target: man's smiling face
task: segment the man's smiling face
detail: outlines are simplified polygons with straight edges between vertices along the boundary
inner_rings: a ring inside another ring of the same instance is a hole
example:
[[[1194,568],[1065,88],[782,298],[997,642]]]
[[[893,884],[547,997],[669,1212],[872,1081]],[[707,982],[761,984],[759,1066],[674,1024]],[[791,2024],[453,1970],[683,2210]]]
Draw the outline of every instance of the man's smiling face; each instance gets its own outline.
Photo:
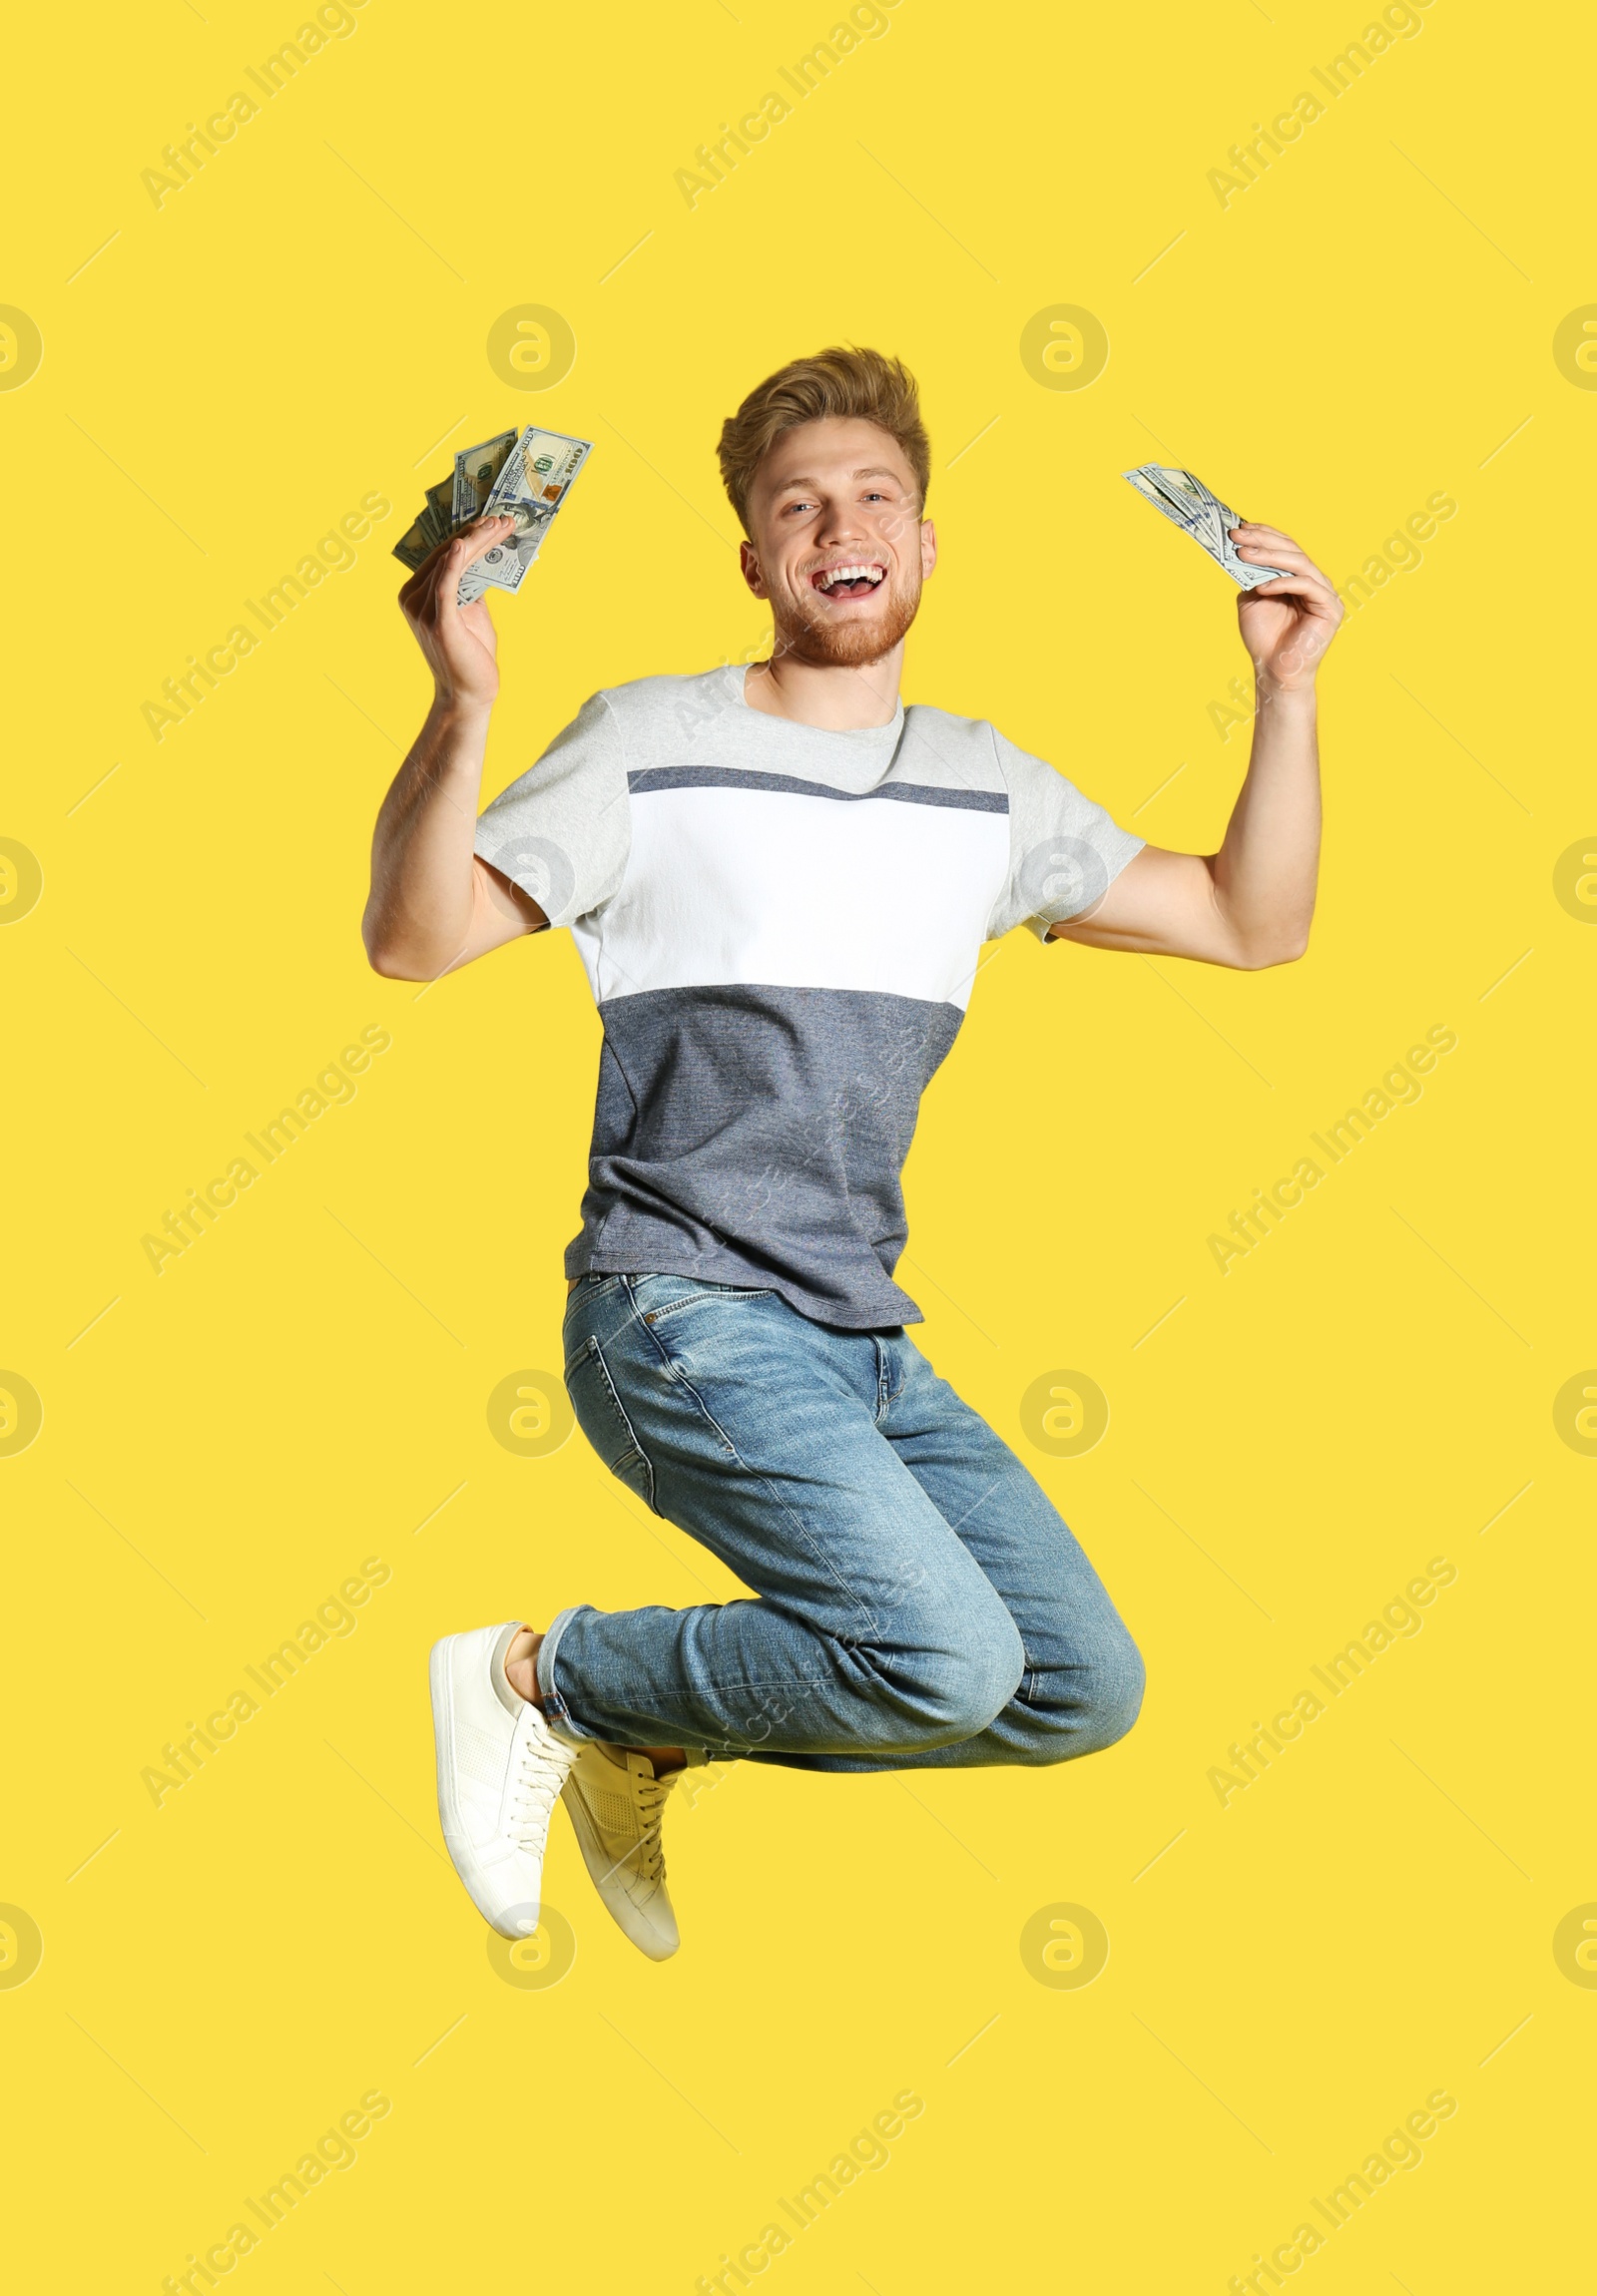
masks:
[[[785,431],[761,464],[748,494],[751,541],[741,545],[742,569],[753,593],[773,608],[778,651],[821,667],[864,667],[879,660],[900,643],[918,611],[923,580],[935,566],[934,529],[920,517],[920,496],[914,473],[894,438],[871,422],[852,418],[824,418]]]

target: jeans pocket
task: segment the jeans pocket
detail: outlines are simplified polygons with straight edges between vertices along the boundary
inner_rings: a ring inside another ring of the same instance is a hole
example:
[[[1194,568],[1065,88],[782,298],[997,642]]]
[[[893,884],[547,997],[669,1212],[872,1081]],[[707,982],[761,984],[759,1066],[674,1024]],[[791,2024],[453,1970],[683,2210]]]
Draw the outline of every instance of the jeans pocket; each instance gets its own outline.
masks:
[[[648,1278],[649,1290],[635,1284],[635,1295],[643,1323],[653,1329],[691,1309],[710,1304],[731,1304],[769,1299],[775,1296],[773,1287],[715,1284],[688,1278]]]
[[[566,1387],[578,1422],[595,1453],[614,1476],[628,1486],[657,1514],[654,1469],[637,1438],[597,1339],[590,1337],[573,1357],[565,1372]]]

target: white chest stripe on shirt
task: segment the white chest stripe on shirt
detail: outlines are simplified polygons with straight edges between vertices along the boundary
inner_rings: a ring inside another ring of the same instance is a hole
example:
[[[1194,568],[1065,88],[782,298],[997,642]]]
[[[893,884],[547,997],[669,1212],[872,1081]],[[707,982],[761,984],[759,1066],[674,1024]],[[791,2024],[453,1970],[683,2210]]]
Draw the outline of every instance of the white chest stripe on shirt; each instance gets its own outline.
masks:
[[[603,910],[573,928],[597,1003],[664,988],[748,984],[874,992],[966,1007],[988,916],[1005,880],[1011,850],[1007,812],[926,791],[927,802],[909,796],[800,794],[767,776],[688,778],[669,771],[635,776],[631,853],[623,886]]]

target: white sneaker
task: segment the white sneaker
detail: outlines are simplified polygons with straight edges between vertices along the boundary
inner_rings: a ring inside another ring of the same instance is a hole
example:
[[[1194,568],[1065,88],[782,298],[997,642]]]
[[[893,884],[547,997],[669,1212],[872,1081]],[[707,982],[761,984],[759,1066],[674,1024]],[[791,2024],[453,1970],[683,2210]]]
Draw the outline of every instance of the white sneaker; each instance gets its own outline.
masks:
[[[648,1756],[592,1742],[582,1745],[561,1792],[589,1872],[608,1910],[632,1943],[653,1960],[664,1960],[676,1952],[681,1940],[666,1884],[661,1829],[666,1800],[680,1772],[657,1778]]]
[[[515,1621],[441,1638],[431,1650],[430,1677],[436,1746],[438,1803],[445,1846],[459,1876],[480,1913],[502,1936],[531,1936],[538,1927],[541,1875],[550,1816],[578,1751],[552,1734],[539,1708],[518,1695],[504,1675],[504,1656],[520,1624]]]

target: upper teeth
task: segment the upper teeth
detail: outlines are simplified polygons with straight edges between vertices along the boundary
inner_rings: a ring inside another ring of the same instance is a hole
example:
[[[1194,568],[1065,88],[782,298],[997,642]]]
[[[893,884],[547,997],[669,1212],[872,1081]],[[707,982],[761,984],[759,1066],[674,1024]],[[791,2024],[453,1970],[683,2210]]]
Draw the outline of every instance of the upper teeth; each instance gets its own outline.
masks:
[[[865,579],[878,583],[883,579],[884,570],[880,566],[860,564],[841,566],[824,570],[818,579],[820,587],[827,589],[840,582]]]

